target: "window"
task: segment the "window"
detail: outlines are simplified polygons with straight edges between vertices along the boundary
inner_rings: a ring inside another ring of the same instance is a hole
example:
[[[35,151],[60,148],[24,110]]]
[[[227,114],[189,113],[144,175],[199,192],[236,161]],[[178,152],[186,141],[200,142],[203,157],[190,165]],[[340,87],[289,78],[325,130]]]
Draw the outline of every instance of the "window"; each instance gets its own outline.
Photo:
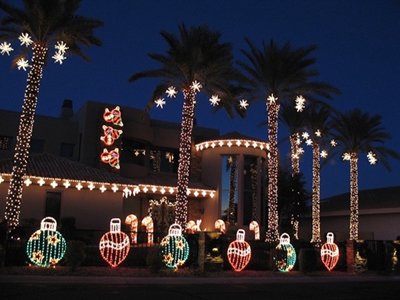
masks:
[[[258,206],[257,195],[259,188],[259,176],[257,166],[257,157],[253,156],[244,156],[244,167],[243,188],[244,186],[243,193],[243,225],[249,225],[250,222],[257,217],[257,208]]]
[[[223,155],[222,158],[222,178],[221,201],[221,209],[222,219],[226,221],[229,220],[233,222],[237,221],[237,204],[238,200],[237,189],[237,181],[238,175],[237,171],[238,165],[237,163],[238,157],[237,155]],[[232,206],[233,207],[229,208],[229,203],[231,202]]]
[[[9,136],[0,136],[0,150],[11,150],[13,138]]]
[[[44,152],[44,148],[45,142],[44,140],[33,139],[31,140],[30,153],[35,154],[42,153]]]
[[[146,147],[145,143],[139,141],[123,139],[121,149],[122,147],[121,155],[120,159],[122,163],[131,163],[136,165],[145,166],[146,151]]]
[[[159,172],[177,173],[178,165],[178,151],[170,150],[171,149],[166,150],[154,148],[150,150],[149,157],[150,163],[149,165],[150,171]]]
[[[49,216],[54,218],[55,219],[56,219],[58,223],[60,221],[61,203],[61,192],[47,192],[46,194],[45,213],[45,217]]]
[[[64,143],[61,144],[61,148],[60,155],[63,157],[73,157],[74,149],[74,144]]]

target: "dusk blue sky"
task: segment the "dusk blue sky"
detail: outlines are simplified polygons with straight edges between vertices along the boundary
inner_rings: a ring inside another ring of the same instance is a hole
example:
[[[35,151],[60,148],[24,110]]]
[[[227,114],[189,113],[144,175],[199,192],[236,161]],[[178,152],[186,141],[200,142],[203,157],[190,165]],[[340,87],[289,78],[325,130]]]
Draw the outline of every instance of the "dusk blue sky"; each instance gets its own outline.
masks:
[[[165,53],[167,46],[159,31],[164,30],[178,34],[178,26],[183,22],[188,26],[206,24],[213,30],[222,32],[222,42],[232,42],[237,60],[246,61],[239,49],[248,49],[243,38],[247,37],[260,48],[263,41],[268,42],[273,39],[280,45],[289,41],[294,48],[315,44],[319,47],[312,55],[318,59],[314,67],[320,71],[320,79],[339,88],[343,93],[330,103],[341,112],[358,107],[366,112],[383,115],[383,125],[393,137],[385,146],[400,152],[399,114],[400,98],[400,1],[383,0],[287,1],[283,0],[269,1],[242,0],[218,1],[205,0],[201,1],[121,0],[83,0],[79,14],[104,21],[104,26],[94,32],[103,42],[103,47],[91,47],[85,52],[92,58],[90,63],[70,55],[61,66],[50,61],[44,71],[37,109],[38,114],[58,117],[63,99],[72,99],[75,112],[88,100],[103,102],[144,109],[158,80],[143,79],[130,84],[127,79],[134,73],[159,66],[146,55],[151,52]],[[268,140],[267,127],[258,127],[259,123],[266,120],[265,102],[259,101],[248,108],[246,119],[229,119],[223,110],[212,116],[209,101],[198,101],[196,116],[198,125],[220,129],[222,135],[234,130],[259,139]],[[10,70],[12,56],[0,56],[0,109],[21,111],[27,73],[16,69]],[[390,160],[393,171],[389,172],[381,165],[370,165],[363,154],[359,162],[359,188],[366,189],[400,185],[400,161]],[[321,170],[321,197],[324,198],[349,191],[349,163],[336,156],[333,161]],[[163,110],[154,107],[150,112],[152,118],[176,122],[181,122],[182,96],[173,101],[168,98]],[[311,191],[311,147],[305,146],[306,153],[299,166],[308,181],[307,186]],[[288,145],[281,148],[282,162],[287,160]],[[280,140],[287,133],[281,125],[278,133]],[[9,4],[20,5],[22,1],[9,0]],[[19,43],[14,42],[11,47],[19,49]]]

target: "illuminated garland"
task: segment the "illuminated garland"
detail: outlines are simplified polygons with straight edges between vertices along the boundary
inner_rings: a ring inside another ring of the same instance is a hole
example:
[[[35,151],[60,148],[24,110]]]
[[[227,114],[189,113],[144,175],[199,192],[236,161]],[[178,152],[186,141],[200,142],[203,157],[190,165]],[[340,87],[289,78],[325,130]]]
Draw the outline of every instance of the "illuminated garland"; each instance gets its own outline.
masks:
[[[245,232],[243,229],[239,229],[237,232],[235,241],[231,242],[228,248],[227,253],[228,260],[234,271],[239,272],[243,270],[247,266],[250,261],[251,257],[251,248],[249,244],[244,240],[245,236]]]
[[[33,47],[32,65],[28,75],[27,83],[19,126],[14,155],[12,172],[12,176],[9,187],[6,201],[5,218],[9,230],[14,229],[19,223],[20,208],[23,188],[23,177],[26,172],[26,168],[34,122],[34,118],[37,102],[37,97],[39,92],[39,88],[42,76],[45,59],[48,48],[34,41]]]
[[[280,242],[276,247],[277,252],[274,258],[275,265],[276,265],[279,271],[283,272],[287,272],[293,269],[294,266],[296,261],[296,253],[294,248],[290,243],[290,237],[287,233],[283,233],[280,238]]]
[[[138,225],[138,221],[137,217],[133,214],[131,214],[127,216],[124,223],[130,226],[130,236],[131,244],[137,244],[137,239]]]
[[[186,228],[188,211],[187,210],[188,203],[187,196],[187,190],[189,182],[189,177],[191,154],[191,148],[192,146],[191,139],[193,127],[196,91],[202,86],[198,87],[194,82],[192,87],[183,89],[184,98],[180,138],[179,155],[177,189],[175,218],[175,222],[181,226],[185,230]]]
[[[268,226],[266,234],[266,242],[271,243],[275,242],[279,240],[279,233],[278,229],[279,225],[278,204],[278,151],[277,147],[278,143],[278,117],[280,106],[277,97],[276,99],[272,93],[267,100],[268,126],[269,147],[268,160]]]
[[[186,240],[182,235],[182,230],[180,224],[174,224],[170,226],[168,235],[163,238],[160,244],[160,254],[165,265],[170,268],[177,268],[185,263],[189,255],[189,246]]]
[[[57,231],[56,232],[57,223],[55,219],[51,217],[46,217],[41,221],[41,225],[40,230],[35,231],[30,237],[27,243],[26,251],[29,259],[36,265],[43,267],[55,266],[63,257],[65,253],[66,249],[66,242],[63,236]]]
[[[350,153],[350,182],[351,186],[350,191],[350,231],[349,240],[358,240],[358,235],[359,219],[358,221],[359,208],[358,199],[359,201],[358,192],[358,152]]]
[[[113,218],[110,222],[110,231],[102,236],[99,244],[99,248],[101,255],[106,262],[112,267],[116,267],[125,260],[129,252],[130,248],[130,244],[129,237],[123,232],[121,232],[121,220],[118,218]]]
[[[334,238],[333,232],[329,232],[327,235],[327,241],[326,243],[322,245],[320,255],[321,253],[321,260],[327,269],[330,271],[335,267],[339,259],[339,250],[337,245],[333,242]]]
[[[230,156],[228,160],[230,168],[229,192],[229,200],[228,205],[227,220],[230,225],[234,225],[236,222],[236,207],[235,202],[236,188],[237,166],[237,155],[232,155],[234,156]]]

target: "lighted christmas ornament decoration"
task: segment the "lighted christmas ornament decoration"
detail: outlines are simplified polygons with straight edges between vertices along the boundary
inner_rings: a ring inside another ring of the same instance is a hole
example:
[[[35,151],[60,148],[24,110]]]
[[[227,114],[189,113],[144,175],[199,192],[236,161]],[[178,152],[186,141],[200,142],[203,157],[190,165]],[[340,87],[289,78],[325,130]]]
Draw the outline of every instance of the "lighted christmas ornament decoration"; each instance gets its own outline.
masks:
[[[296,261],[296,253],[294,248],[290,243],[290,237],[287,233],[283,233],[280,238],[280,242],[276,247],[277,252],[274,258],[275,265],[276,265],[279,271],[283,272],[287,272],[293,269],[294,266]]]
[[[237,232],[235,241],[231,242],[228,248],[227,253],[228,260],[234,271],[239,272],[243,270],[247,266],[250,261],[251,257],[251,248],[249,244],[244,240],[245,236],[245,232],[243,229],[239,229]]]
[[[255,235],[255,240],[260,240],[260,232],[259,225],[256,221],[252,220],[254,221],[250,222],[249,226],[249,230],[254,231]]]
[[[63,257],[65,253],[66,249],[66,242],[63,236],[56,230],[57,226],[57,223],[55,219],[51,217],[45,217],[41,222],[40,230],[35,231],[30,237],[27,243],[26,251],[30,261],[36,265],[43,267],[55,266]]]
[[[154,237],[153,236],[154,230],[154,226],[152,218],[150,216],[146,216],[142,221],[142,225],[146,227],[147,237],[147,245],[149,246],[153,245],[153,241]]]
[[[101,255],[106,262],[112,267],[116,267],[125,260],[129,252],[130,248],[130,244],[129,237],[123,232],[121,232],[121,220],[118,218],[113,218],[110,222],[110,231],[102,236],[99,244],[99,248]]]
[[[320,253],[321,255],[321,260],[327,269],[330,271],[335,267],[339,259],[339,251],[338,247],[334,242],[334,236],[332,232],[327,233],[327,241],[326,243],[322,245]]]
[[[215,229],[217,229],[221,231],[223,233],[227,232],[226,231],[226,228],[225,223],[222,219],[218,219],[215,223]]]
[[[165,265],[170,268],[177,268],[185,263],[188,257],[189,253],[189,246],[186,240],[182,235],[182,230],[180,225],[175,223],[170,226],[168,235],[163,238],[160,244],[160,254]]]
[[[123,126],[122,118],[122,114],[119,106],[116,106],[115,108],[110,111],[108,108],[105,108],[104,115],[103,113],[103,118],[105,122],[111,123],[118,126]]]
[[[138,221],[137,217],[133,214],[131,214],[127,216],[125,220],[125,224],[130,225],[130,235],[131,243],[133,244],[137,244],[137,239],[138,225]]]

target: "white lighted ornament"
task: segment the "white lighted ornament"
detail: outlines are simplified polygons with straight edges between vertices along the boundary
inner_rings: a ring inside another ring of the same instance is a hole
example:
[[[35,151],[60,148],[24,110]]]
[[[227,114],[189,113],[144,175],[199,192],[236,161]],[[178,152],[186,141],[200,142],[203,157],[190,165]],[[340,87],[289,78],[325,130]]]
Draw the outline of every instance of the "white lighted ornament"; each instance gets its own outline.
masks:
[[[170,226],[168,235],[163,238],[160,244],[160,254],[165,265],[170,268],[177,268],[185,263],[189,255],[189,246],[186,240],[182,235],[182,230],[180,225],[175,223]]]
[[[274,258],[275,264],[280,272],[287,272],[293,269],[294,266],[296,261],[296,253],[294,248],[291,244],[290,241],[290,237],[287,233],[283,233],[280,238],[280,242],[276,247],[277,252]]]
[[[29,239],[27,243],[27,247],[26,251],[30,261],[39,266],[43,267],[47,267],[56,265],[63,257],[65,253],[66,249],[66,242],[63,236],[56,230],[57,226],[57,223],[55,219],[51,217],[45,217],[41,222],[40,230],[34,232]]]
[[[112,218],[110,224],[110,231],[102,236],[99,244],[99,248],[101,255],[106,262],[112,267],[116,267],[125,260],[129,252],[130,248],[130,244],[129,237],[123,232],[121,232],[121,220],[118,218]]]
[[[243,270],[247,266],[250,261],[251,257],[251,248],[249,244],[244,240],[245,236],[245,232],[243,229],[239,229],[237,232],[235,241],[231,242],[228,248],[227,253],[228,260],[234,271],[239,272]]]
[[[321,260],[327,269],[330,271],[335,267],[339,259],[339,251],[338,247],[334,242],[334,236],[332,232],[327,233],[327,241],[326,243],[322,245],[320,255],[321,253]]]

